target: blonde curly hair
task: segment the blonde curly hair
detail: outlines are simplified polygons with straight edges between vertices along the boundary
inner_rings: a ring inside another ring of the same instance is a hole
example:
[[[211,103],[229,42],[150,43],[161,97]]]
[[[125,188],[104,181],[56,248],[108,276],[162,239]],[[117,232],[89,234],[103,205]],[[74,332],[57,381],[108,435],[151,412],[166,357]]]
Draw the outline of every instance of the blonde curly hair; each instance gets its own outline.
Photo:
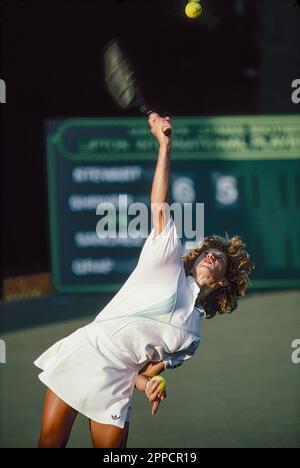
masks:
[[[238,235],[231,238],[226,234],[226,238],[221,237],[216,235],[212,235],[204,238],[199,247],[193,249],[186,255],[182,257],[184,264],[185,272],[187,276],[192,275],[195,262],[197,259],[205,250],[213,248],[225,252],[228,262],[224,277],[228,280],[229,284],[225,287],[221,287],[214,291],[202,301],[196,298],[195,306],[203,305],[208,318],[213,318],[217,313],[221,314],[230,313],[236,309],[238,305],[238,301],[240,297],[245,295],[246,290],[250,284],[249,275],[255,267],[254,263],[250,260],[250,256],[245,249],[246,245]]]

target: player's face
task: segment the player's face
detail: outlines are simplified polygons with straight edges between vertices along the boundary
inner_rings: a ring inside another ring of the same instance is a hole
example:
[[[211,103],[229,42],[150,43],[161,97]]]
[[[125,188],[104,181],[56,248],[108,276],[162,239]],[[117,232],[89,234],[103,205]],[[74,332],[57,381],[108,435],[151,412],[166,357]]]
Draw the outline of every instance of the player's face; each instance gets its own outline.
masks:
[[[226,253],[222,251],[217,249],[209,248],[202,253],[197,259],[194,266],[194,275],[198,280],[203,278],[203,282],[211,286],[217,286],[218,282],[224,280],[224,276],[227,268],[227,258]]]

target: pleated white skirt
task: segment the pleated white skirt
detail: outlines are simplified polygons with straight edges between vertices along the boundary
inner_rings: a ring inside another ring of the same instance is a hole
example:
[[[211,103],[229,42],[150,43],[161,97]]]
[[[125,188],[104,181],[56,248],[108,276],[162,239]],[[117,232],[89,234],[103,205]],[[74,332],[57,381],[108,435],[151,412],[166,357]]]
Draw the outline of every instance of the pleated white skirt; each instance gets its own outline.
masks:
[[[43,370],[38,376],[41,381],[64,401],[73,408],[94,421],[106,424],[110,424],[123,428],[130,415],[132,394],[134,389],[134,381],[139,370],[139,366],[125,360],[122,356],[118,356],[118,351],[101,330],[98,323],[92,322],[86,326],[78,329],[70,335],[54,344],[33,362],[36,366]]]

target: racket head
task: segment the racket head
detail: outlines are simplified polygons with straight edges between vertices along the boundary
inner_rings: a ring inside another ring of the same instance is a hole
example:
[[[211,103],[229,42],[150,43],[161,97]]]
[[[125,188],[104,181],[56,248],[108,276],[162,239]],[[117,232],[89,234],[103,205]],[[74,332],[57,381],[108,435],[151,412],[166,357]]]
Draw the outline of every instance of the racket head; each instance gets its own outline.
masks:
[[[106,87],[110,94],[118,105],[123,109],[133,108],[137,108],[142,112],[146,114],[148,110],[148,107],[138,87],[132,67],[123,50],[118,39],[112,39],[104,49],[104,79]]]
[[[120,45],[120,41],[116,38],[107,44],[107,45],[104,49],[104,80],[108,91],[118,105],[123,109],[137,109],[149,118],[152,113],[157,113],[145,100],[137,84],[133,69],[129,61]],[[167,125],[162,131],[168,136],[173,132],[171,126]]]

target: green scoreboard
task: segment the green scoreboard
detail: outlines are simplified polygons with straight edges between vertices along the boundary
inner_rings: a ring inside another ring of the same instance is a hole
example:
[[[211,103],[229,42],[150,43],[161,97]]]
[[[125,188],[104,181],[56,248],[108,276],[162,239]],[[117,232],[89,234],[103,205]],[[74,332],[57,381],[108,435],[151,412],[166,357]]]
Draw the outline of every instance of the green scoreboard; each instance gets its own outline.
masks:
[[[198,117],[173,119],[174,134],[170,181],[170,204],[189,205],[203,204],[204,227],[201,233],[197,232],[194,239],[181,238],[186,251],[197,243],[204,235],[217,234],[222,236],[240,234],[257,266],[251,277],[253,288],[300,287],[300,116],[274,116]],[[127,207],[137,202],[150,206],[150,194],[157,154],[157,143],[149,131],[146,120],[141,118],[83,119],[50,120],[47,124],[47,150],[52,269],[55,288],[62,292],[112,292],[119,289],[136,265],[140,251],[151,228],[149,214],[149,230],[140,238],[118,236],[98,237],[96,227],[101,219],[96,207],[116,207],[118,228],[126,227],[132,217]]]

